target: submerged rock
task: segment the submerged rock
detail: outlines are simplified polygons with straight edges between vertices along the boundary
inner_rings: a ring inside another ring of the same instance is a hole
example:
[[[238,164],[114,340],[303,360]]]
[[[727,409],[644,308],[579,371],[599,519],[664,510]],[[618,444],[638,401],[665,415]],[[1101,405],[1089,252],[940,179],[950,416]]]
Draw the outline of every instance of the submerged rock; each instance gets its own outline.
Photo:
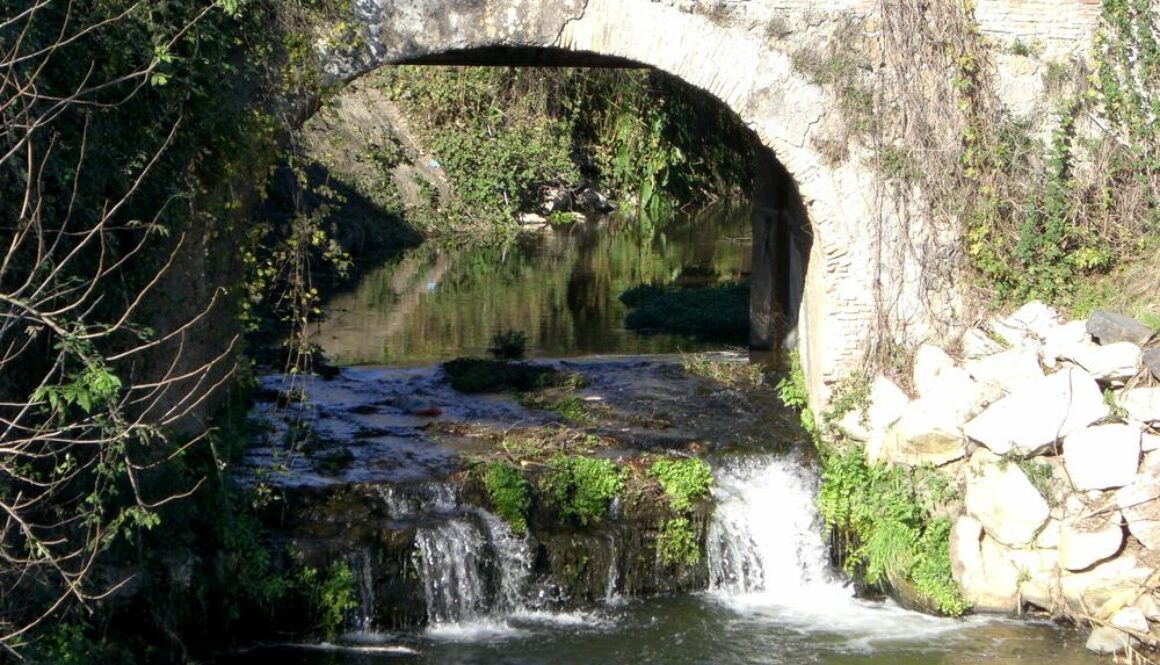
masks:
[[[1093,628],[1085,644],[1086,649],[1094,653],[1111,655],[1123,652],[1132,646],[1133,638],[1125,632],[1109,626],[1098,626]]]

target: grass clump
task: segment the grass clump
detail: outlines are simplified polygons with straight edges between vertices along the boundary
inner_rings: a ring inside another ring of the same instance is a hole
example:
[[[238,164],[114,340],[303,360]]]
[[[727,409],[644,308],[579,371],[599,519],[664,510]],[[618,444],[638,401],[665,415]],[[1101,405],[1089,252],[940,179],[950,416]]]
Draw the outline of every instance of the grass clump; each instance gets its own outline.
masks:
[[[483,479],[494,512],[507,522],[516,534],[521,535],[527,532],[527,514],[530,507],[530,485],[520,470],[512,465],[501,462],[491,462],[484,466]]]
[[[625,326],[632,330],[652,332],[668,332],[727,342],[744,343],[748,337],[749,321],[749,287],[747,283],[734,282],[711,287],[681,288],[652,284],[635,287],[621,294],[620,300],[633,310],[626,316]]]
[[[538,365],[500,360],[490,360],[474,358],[457,358],[443,364],[443,368],[453,388],[462,393],[489,393],[509,391],[523,392],[551,387],[579,385],[582,381],[576,374],[564,372],[554,368]]]
[[[870,584],[890,583],[897,587],[904,585],[913,586],[919,600],[941,614],[959,616],[970,606],[961,596],[951,574],[949,551],[950,522],[943,518],[936,518],[923,506],[925,502],[916,489],[924,483],[912,472],[901,468],[866,464],[860,449],[853,449],[823,456],[822,483],[818,499],[820,511],[828,529],[840,536],[845,569],[849,574],[859,570]]]
[[[685,511],[690,509],[695,501],[707,495],[714,479],[710,467],[704,460],[697,458],[670,459],[665,458],[654,461],[647,474],[658,480],[669,501],[670,505],[674,511]]]
[[[543,478],[541,488],[557,506],[562,517],[585,525],[598,521],[604,517],[612,500],[618,496],[624,487],[624,471],[609,459],[575,456],[557,455],[548,461],[548,472]]]
[[[818,432],[816,421],[813,413],[809,405],[809,397],[807,385],[799,352],[795,349],[789,353],[790,365],[790,371],[786,376],[779,380],[775,387],[779,398],[785,406],[799,411],[802,426],[810,435],[816,437]]]

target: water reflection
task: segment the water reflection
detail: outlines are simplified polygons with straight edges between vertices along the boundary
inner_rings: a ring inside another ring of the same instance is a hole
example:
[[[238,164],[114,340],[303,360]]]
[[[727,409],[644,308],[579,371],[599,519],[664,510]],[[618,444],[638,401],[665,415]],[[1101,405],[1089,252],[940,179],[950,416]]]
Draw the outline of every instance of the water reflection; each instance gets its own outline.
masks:
[[[554,357],[603,353],[663,353],[700,350],[711,346],[673,335],[640,336],[623,328],[625,308],[616,298],[622,290],[641,283],[706,283],[747,278],[750,270],[749,210],[719,207],[691,215],[678,215],[667,223],[643,229],[634,219],[604,218],[524,235],[504,247],[450,249],[427,245],[410,251],[363,275],[354,290],[334,296],[325,306],[330,318],[319,324],[313,339],[336,364],[419,364],[464,355],[484,355],[494,333],[510,328],[527,333],[529,355]]]

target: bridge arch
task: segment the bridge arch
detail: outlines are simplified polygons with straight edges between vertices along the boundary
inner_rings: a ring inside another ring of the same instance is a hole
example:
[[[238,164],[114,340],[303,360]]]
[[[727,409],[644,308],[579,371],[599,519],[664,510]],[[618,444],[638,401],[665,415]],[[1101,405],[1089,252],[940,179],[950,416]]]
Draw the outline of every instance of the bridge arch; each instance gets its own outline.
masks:
[[[830,142],[840,121],[831,95],[794,68],[789,55],[772,47],[765,35],[675,7],[669,0],[353,0],[352,9],[361,37],[355,45],[319,41],[325,73],[334,84],[343,84],[382,66],[401,63],[586,65],[615,66],[631,63],[659,69],[717,98],[751,129],[755,138],[754,234],[755,270],[751,316],[757,345],[792,345],[800,350],[813,401],[825,401],[827,384],[861,362],[872,341],[884,290],[905,288],[907,282],[884,273],[880,264],[881,248],[905,239],[889,237],[892,213],[876,193],[883,190],[874,173],[852,158],[835,165],[816,147]],[[905,316],[915,331],[923,331],[924,311],[898,312],[898,303],[912,300],[895,294],[890,295],[894,314]]]

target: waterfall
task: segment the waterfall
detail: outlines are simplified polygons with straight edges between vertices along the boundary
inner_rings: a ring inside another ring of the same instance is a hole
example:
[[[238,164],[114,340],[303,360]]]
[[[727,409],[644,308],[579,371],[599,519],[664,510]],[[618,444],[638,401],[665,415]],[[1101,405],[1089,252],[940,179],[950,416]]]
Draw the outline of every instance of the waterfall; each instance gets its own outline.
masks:
[[[816,482],[811,471],[799,461],[789,457],[760,455],[731,459],[716,471],[714,495],[718,504],[708,530],[707,547],[711,589],[730,594],[761,594],[781,602],[790,602],[807,597],[821,588],[832,589],[835,585],[829,574],[826,548],[821,536],[821,525],[814,503]]]
[[[355,581],[358,598],[358,605],[348,617],[348,626],[356,633],[363,633],[371,631],[374,627],[374,612],[375,600],[372,565],[372,556],[370,552],[360,549],[348,554],[347,561]]]
[[[379,487],[379,493],[391,520],[413,522],[418,525],[415,537],[415,558],[425,597],[428,622],[433,625],[469,622],[500,614],[509,614],[523,608],[525,592],[531,569],[531,552],[525,539],[516,535],[504,520],[480,508],[463,504],[454,485],[449,483],[424,483],[411,485],[391,485]]]

